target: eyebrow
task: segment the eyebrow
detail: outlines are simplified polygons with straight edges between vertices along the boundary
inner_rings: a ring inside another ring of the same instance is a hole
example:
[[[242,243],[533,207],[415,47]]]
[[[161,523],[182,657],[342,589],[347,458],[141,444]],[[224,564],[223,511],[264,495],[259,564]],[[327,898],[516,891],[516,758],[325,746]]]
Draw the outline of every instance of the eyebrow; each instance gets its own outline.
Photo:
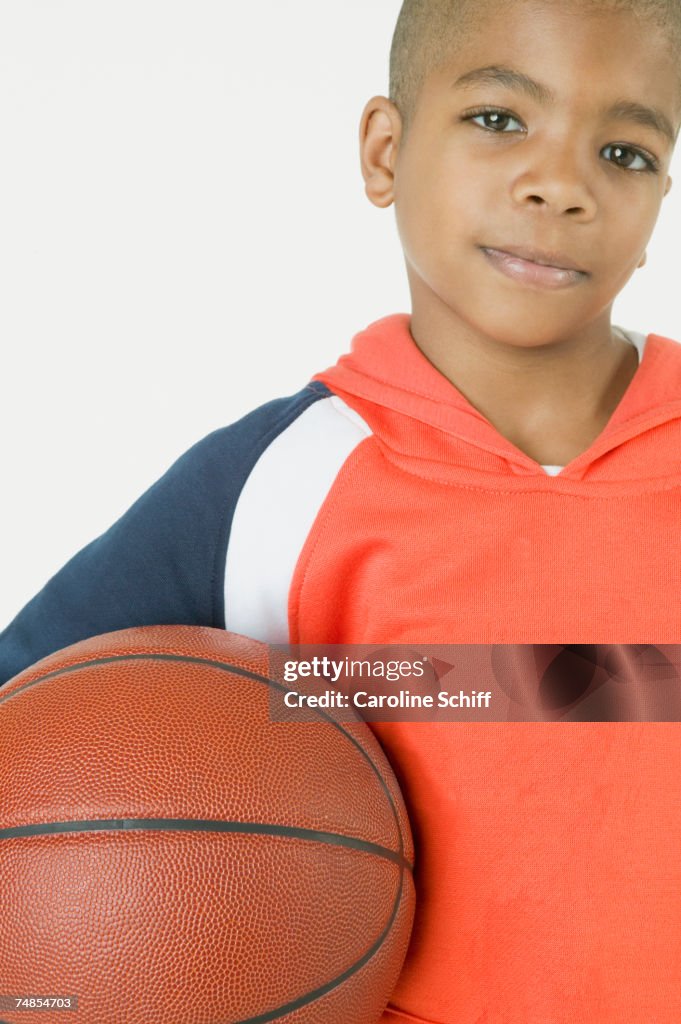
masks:
[[[556,95],[551,89],[523,73],[509,67],[493,65],[472,70],[462,75],[453,83],[453,87],[458,88],[481,84],[498,84],[523,92],[539,103],[546,104],[555,103]],[[665,114],[660,110],[627,100],[619,100],[604,112],[607,118],[631,121],[643,126],[651,128],[666,137],[674,145],[678,134]]]

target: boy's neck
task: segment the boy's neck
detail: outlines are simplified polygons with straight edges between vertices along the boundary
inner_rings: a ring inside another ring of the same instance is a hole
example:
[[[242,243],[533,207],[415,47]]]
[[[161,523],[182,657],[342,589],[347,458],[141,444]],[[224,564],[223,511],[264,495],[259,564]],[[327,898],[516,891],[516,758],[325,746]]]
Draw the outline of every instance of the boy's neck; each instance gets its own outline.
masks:
[[[576,337],[555,345],[528,349],[482,339],[464,325],[455,326],[431,314],[424,316],[415,308],[411,321],[411,333],[417,345],[426,357],[502,435],[540,464],[564,465],[587,449],[603,430],[625,393],[638,367],[638,354],[635,347],[613,331],[608,317],[591,325]]]

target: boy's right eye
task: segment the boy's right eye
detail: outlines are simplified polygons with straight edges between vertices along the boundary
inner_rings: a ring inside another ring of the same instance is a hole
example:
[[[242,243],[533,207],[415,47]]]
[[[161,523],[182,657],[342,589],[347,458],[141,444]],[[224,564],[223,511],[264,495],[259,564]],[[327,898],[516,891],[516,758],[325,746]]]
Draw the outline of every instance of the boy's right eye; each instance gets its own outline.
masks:
[[[524,130],[524,127],[518,119],[509,112],[498,108],[486,108],[476,111],[472,111],[467,114],[461,119],[465,121],[472,121],[484,129],[498,133],[507,133],[509,124],[512,122],[519,127],[520,130]],[[515,131],[519,128],[511,128],[511,131]]]

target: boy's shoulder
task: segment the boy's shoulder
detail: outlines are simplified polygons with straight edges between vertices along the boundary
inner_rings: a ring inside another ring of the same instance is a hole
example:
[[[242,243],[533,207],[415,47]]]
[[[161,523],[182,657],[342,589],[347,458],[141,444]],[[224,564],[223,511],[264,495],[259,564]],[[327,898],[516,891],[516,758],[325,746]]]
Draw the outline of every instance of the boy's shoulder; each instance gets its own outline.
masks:
[[[209,433],[190,447],[103,533],[77,552],[0,634],[0,684],[47,654],[87,637],[135,626],[179,623],[224,628],[224,566],[235,510],[261,456],[293,425],[328,394],[325,386],[313,383],[294,395],[267,402],[232,424]],[[280,495],[272,490],[266,496],[268,510],[280,501]]]
[[[284,499],[289,502],[292,489],[302,482],[334,474],[352,449],[371,433],[371,428],[322,381],[313,380],[295,394],[271,400],[257,407],[233,423],[216,429],[196,442],[177,459],[158,483],[177,490],[200,491],[223,509],[236,503],[246,486],[253,496],[250,500],[261,500],[269,506]]]
[[[258,406],[230,424],[217,428],[199,440],[181,456],[178,462],[189,457],[194,461],[201,461],[219,455],[229,454],[237,457],[247,455],[252,458],[254,448],[265,447],[277,436],[283,432],[314,404],[329,396],[330,392],[325,385],[313,381],[293,395],[272,399]]]

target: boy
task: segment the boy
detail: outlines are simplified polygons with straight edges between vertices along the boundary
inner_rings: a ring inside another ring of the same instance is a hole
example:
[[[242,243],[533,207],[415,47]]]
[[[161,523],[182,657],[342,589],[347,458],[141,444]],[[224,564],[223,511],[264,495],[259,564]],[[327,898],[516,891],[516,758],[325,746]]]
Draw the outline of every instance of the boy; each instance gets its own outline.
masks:
[[[274,401],[197,443],[106,532],[77,554],[0,635],[0,683],[57,648],[109,630],[156,623],[219,626],[269,642],[326,643],[676,644],[681,636],[681,348],[668,338],[627,333],[609,324],[613,300],[639,265],[669,186],[668,170],[681,116],[678,0],[516,0],[407,0],[400,15],[391,57],[392,97],[370,99],[361,121],[362,168],[370,201],[395,206],[412,296],[412,314],[381,319],[355,337],[352,352],[291,397]],[[677,1024],[681,1017],[681,761],[678,724],[633,722],[423,723],[374,724],[402,784],[417,842],[417,914],[408,958],[384,1020],[461,1024]]]

